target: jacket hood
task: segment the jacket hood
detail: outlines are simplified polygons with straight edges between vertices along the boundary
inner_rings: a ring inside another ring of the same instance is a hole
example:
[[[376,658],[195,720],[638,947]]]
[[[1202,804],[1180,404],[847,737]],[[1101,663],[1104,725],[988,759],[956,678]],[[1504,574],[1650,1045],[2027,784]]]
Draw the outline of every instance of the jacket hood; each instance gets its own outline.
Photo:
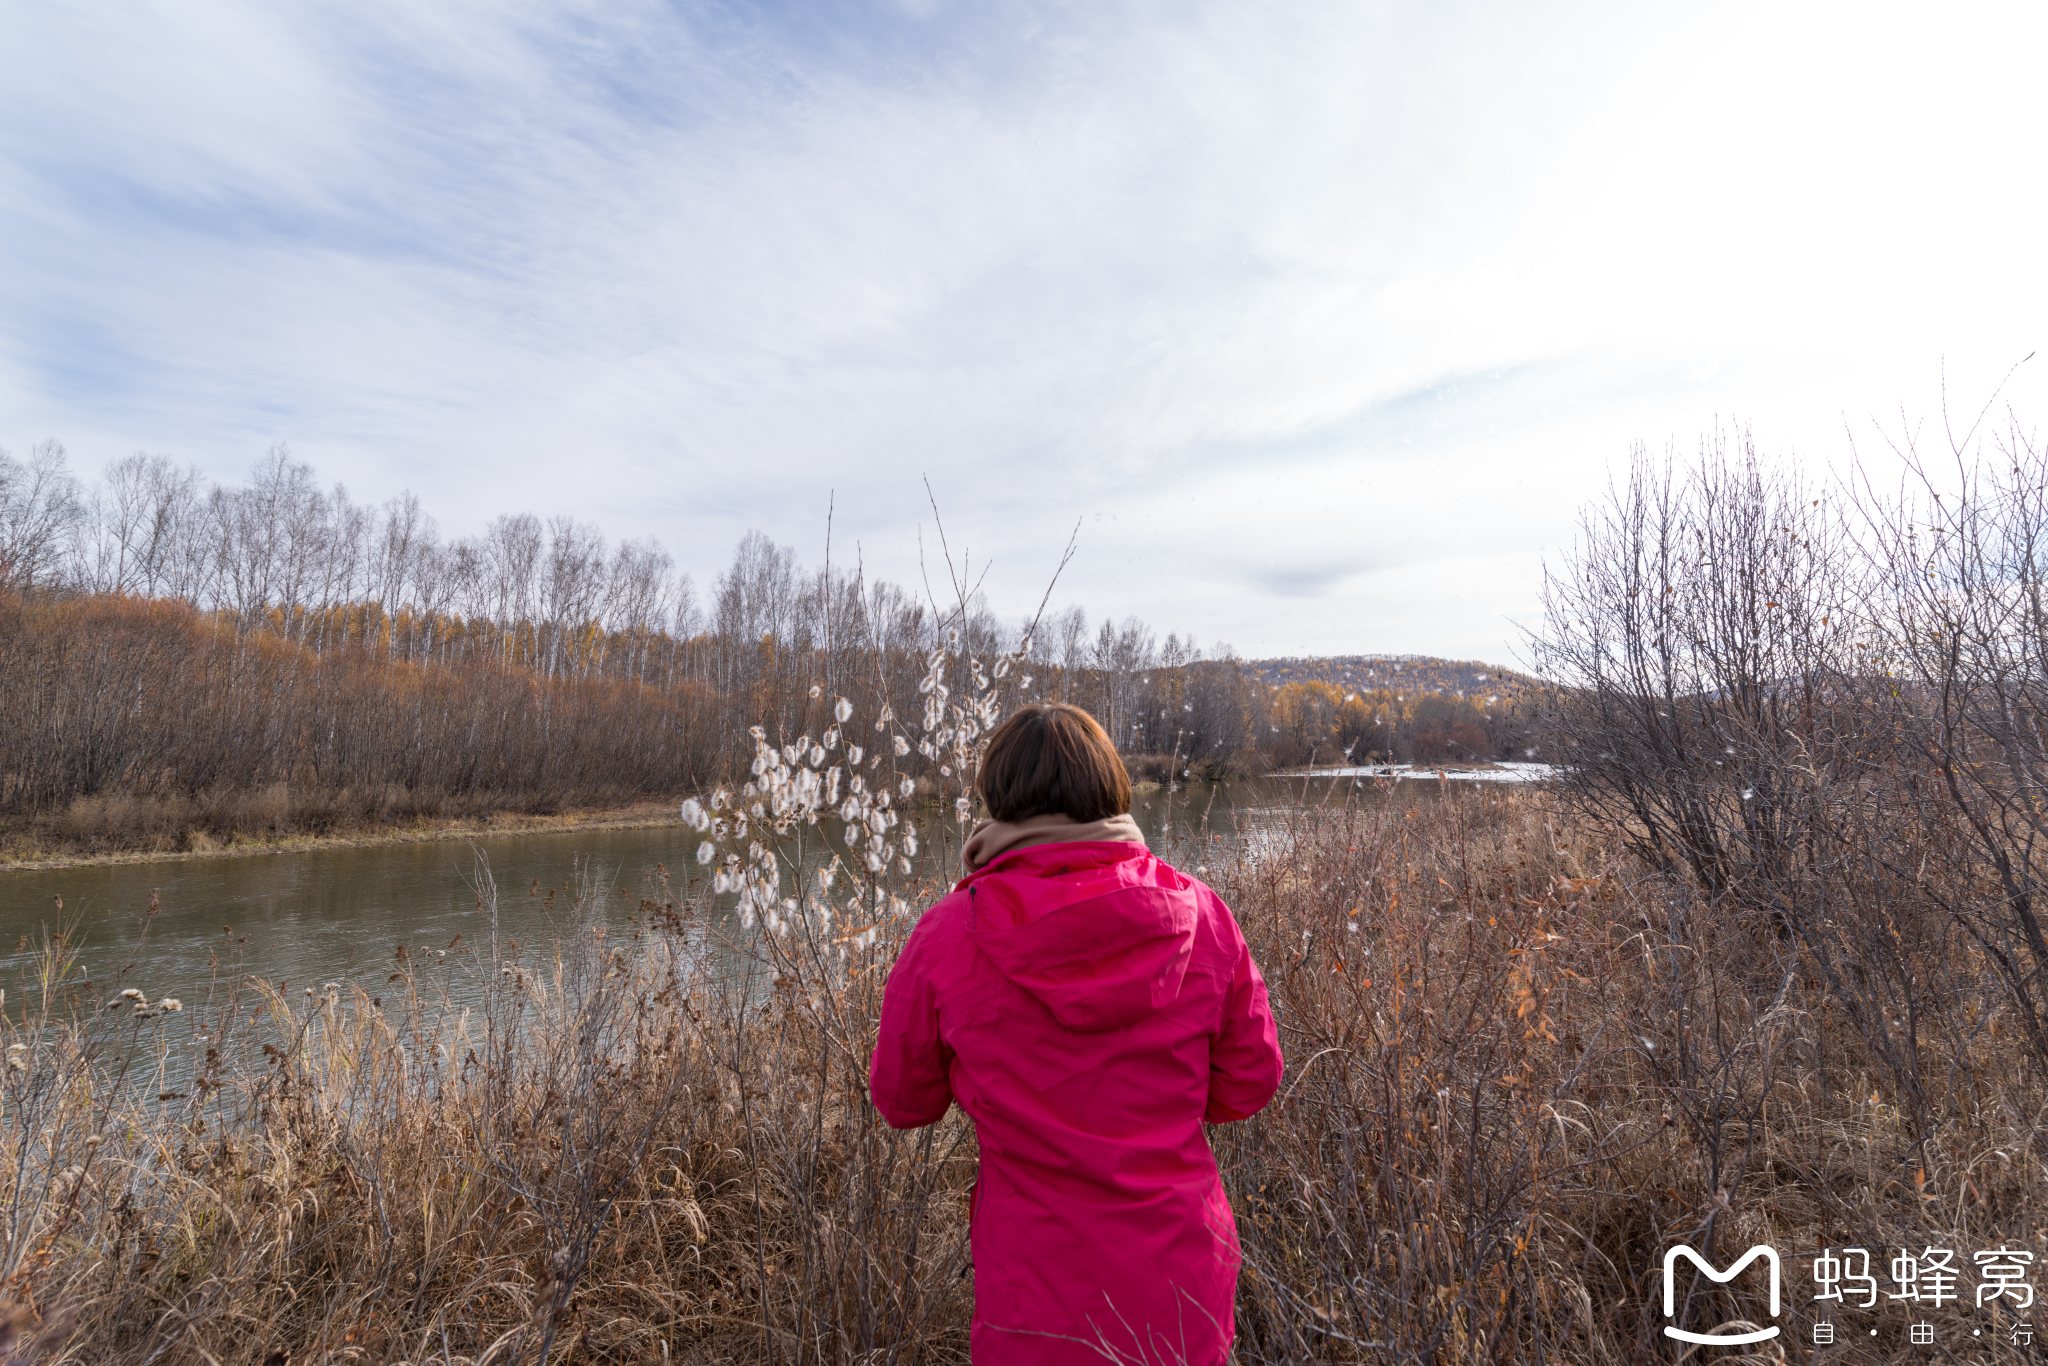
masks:
[[[1062,1026],[1082,1033],[1123,1028],[1164,1008],[1178,997],[1192,952],[1199,905],[1197,885],[1151,855],[1142,845],[1121,842],[1038,845],[1007,853],[961,883],[971,898],[970,939],[1008,978],[1043,1002]]]

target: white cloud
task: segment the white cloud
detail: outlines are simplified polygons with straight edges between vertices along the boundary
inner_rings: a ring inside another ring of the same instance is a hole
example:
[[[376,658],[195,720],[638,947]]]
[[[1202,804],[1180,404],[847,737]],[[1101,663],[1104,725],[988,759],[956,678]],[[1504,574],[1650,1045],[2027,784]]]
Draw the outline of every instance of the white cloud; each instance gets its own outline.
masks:
[[[704,574],[748,525],[813,545],[828,486],[874,568],[909,579],[927,471],[957,536],[993,553],[1020,609],[1082,516],[1076,598],[1254,651],[1416,649],[1504,658],[1510,618],[1532,610],[1535,563],[1634,440],[1690,442],[1717,418],[1752,416],[1765,443],[1838,458],[1843,418],[1931,404],[1944,357],[1960,392],[1980,393],[2033,345],[2048,283],[2032,243],[2026,12],[1724,7],[1664,17],[1640,7],[880,6],[867,16],[563,4],[269,8],[218,1],[148,8],[78,5],[11,19],[38,57],[1,98],[0,393],[10,445],[59,434],[88,461],[147,446],[234,472],[276,438],[370,497],[411,485],[454,527],[521,505],[595,516],[615,535],[655,533]],[[2014,392],[2031,404],[2044,385],[2025,369]]]

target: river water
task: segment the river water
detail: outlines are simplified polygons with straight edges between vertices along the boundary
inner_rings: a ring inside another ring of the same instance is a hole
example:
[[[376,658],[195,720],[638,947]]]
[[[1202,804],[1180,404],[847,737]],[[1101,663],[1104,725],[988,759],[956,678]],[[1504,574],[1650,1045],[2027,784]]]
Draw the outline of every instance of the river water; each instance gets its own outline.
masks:
[[[694,831],[678,826],[503,835],[477,839],[195,858],[38,871],[0,871],[0,982],[12,987],[46,933],[70,928],[91,981],[112,991],[132,986],[149,996],[204,1000],[208,982],[254,975],[300,987],[355,980],[373,994],[390,973],[398,945],[431,958],[460,935],[472,946],[489,931],[478,901],[484,864],[497,888],[500,934],[539,948],[588,917],[625,927],[665,867],[675,877],[676,899],[704,900]],[[1162,854],[1192,834],[1231,839],[1278,795],[1261,784],[1233,784],[1138,796],[1133,813]],[[925,840],[935,858],[941,842]]]

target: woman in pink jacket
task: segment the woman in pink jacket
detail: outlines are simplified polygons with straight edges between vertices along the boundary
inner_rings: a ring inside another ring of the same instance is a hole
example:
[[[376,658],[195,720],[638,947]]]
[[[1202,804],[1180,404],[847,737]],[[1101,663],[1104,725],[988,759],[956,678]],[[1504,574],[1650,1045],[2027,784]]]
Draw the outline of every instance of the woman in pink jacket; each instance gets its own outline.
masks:
[[[1101,1363],[1204,1366],[1225,1361],[1233,1335],[1233,1298],[1240,1260],[1236,1227],[1201,1125],[1245,1119],[1275,1094],[1283,1065],[1264,984],[1228,907],[1206,886],[1152,857],[1130,813],[1130,780],[1109,739],[1089,714],[1071,706],[1027,706],[992,733],[976,787],[991,816],[967,840],[962,880],[918,924],[889,976],[869,1085],[877,1108],[895,1128],[933,1124],[955,1100],[975,1122],[982,1159],[970,1217],[976,1295],[970,1346],[975,1363]]]

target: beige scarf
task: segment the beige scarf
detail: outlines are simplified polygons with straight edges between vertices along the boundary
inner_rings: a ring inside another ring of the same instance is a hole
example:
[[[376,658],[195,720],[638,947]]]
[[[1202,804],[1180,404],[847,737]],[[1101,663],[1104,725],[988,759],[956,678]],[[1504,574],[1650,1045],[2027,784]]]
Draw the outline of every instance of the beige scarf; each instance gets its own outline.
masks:
[[[1015,823],[984,820],[973,828],[963,848],[962,875],[976,871],[1001,854],[1012,849],[1053,842],[1118,841],[1145,844],[1145,840],[1133,816],[1122,814],[1083,824],[1063,814],[1043,814]]]

